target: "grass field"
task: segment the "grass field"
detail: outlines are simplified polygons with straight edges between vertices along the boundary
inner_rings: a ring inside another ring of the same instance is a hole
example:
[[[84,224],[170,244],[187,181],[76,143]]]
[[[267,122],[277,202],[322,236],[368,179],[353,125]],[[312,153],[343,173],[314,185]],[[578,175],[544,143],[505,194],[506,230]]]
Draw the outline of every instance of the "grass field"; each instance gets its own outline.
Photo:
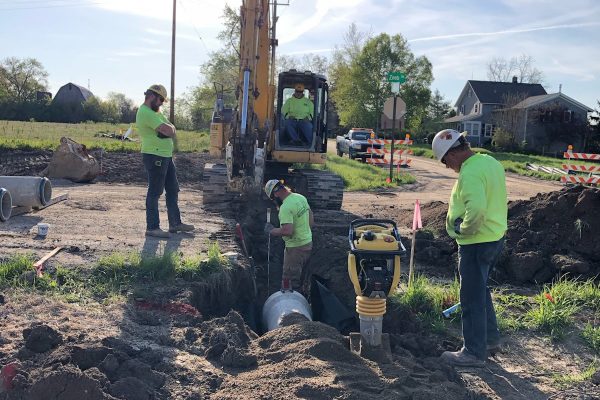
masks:
[[[140,151],[139,135],[134,131],[132,138],[138,141],[123,141],[112,138],[99,136],[105,134],[116,134],[123,133],[129,128],[129,124],[87,123],[74,124],[37,122],[0,121],[0,148],[9,149],[36,150],[54,150],[59,145],[61,137],[65,136],[85,145],[90,149],[99,148],[109,151],[121,152],[126,151]],[[209,147],[209,136],[208,132],[181,131],[177,131],[179,151],[186,152],[196,152],[207,151]]]
[[[323,166],[312,166],[319,169],[325,169],[342,177],[346,190],[350,191],[371,190],[388,187],[395,187],[399,185],[411,183],[415,182],[415,178],[410,174],[401,172],[398,176],[394,169],[394,180],[389,183],[385,181],[389,176],[389,169],[378,167],[330,154],[327,154],[327,163]]]

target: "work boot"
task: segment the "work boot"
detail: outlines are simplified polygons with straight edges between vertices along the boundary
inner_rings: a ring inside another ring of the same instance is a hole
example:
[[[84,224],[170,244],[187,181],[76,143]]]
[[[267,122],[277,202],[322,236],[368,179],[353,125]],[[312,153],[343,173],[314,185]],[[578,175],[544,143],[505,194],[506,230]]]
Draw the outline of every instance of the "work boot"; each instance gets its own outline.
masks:
[[[181,223],[177,225],[172,227],[169,227],[169,231],[170,233],[183,232],[190,232],[194,230],[194,226],[190,224],[187,224]]]
[[[157,228],[156,229],[146,230],[145,236],[146,235],[147,236],[161,238],[170,238],[170,233],[162,230],[163,229]]]
[[[476,356],[470,354],[463,349],[456,352],[444,351],[440,357],[442,360],[451,365],[458,367],[484,367],[485,361],[477,358]]]

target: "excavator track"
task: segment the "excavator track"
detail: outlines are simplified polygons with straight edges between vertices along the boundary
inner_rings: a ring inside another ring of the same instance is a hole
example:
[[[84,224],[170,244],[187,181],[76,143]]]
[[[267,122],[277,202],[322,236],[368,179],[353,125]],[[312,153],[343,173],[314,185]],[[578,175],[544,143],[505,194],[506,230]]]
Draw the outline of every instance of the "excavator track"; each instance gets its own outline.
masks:
[[[217,211],[225,209],[230,207],[229,201],[233,200],[233,193],[227,191],[227,168],[225,164],[218,164],[208,163],[205,164],[202,178],[203,190],[203,205],[205,209]]]
[[[294,172],[302,175],[306,180],[307,185],[306,196],[312,208],[321,209],[340,210],[342,205],[344,184],[342,179],[337,175],[327,171],[308,169],[294,170]]]

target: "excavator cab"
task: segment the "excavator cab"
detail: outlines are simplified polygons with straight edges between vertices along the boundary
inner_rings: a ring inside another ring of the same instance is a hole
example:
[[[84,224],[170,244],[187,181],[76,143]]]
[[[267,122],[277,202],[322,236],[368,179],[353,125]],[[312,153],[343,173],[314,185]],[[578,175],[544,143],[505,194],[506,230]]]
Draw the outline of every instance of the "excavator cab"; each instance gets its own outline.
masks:
[[[308,71],[303,72],[292,69],[285,72],[280,73],[278,79],[277,106],[275,119],[274,142],[274,150],[282,151],[325,153],[327,140],[327,117],[328,85],[324,76]],[[282,112],[284,105],[294,94],[295,86],[299,83],[304,86],[304,97],[312,101],[314,108],[311,120],[299,121],[294,121]],[[300,128],[301,123],[304,129],[310,129],[310,136]],[[289,131],[295,129],[295,133]]]

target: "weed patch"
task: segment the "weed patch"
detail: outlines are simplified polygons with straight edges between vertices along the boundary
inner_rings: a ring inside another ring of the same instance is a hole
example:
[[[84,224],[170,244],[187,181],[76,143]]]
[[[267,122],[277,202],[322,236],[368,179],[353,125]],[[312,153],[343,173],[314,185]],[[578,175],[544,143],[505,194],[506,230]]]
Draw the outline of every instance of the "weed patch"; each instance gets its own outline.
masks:
[[[592,349],[596,351],[596,353],[600,354],[600,327],[594,327],[588,322],[582,332],[582,336],[584,340]]]

